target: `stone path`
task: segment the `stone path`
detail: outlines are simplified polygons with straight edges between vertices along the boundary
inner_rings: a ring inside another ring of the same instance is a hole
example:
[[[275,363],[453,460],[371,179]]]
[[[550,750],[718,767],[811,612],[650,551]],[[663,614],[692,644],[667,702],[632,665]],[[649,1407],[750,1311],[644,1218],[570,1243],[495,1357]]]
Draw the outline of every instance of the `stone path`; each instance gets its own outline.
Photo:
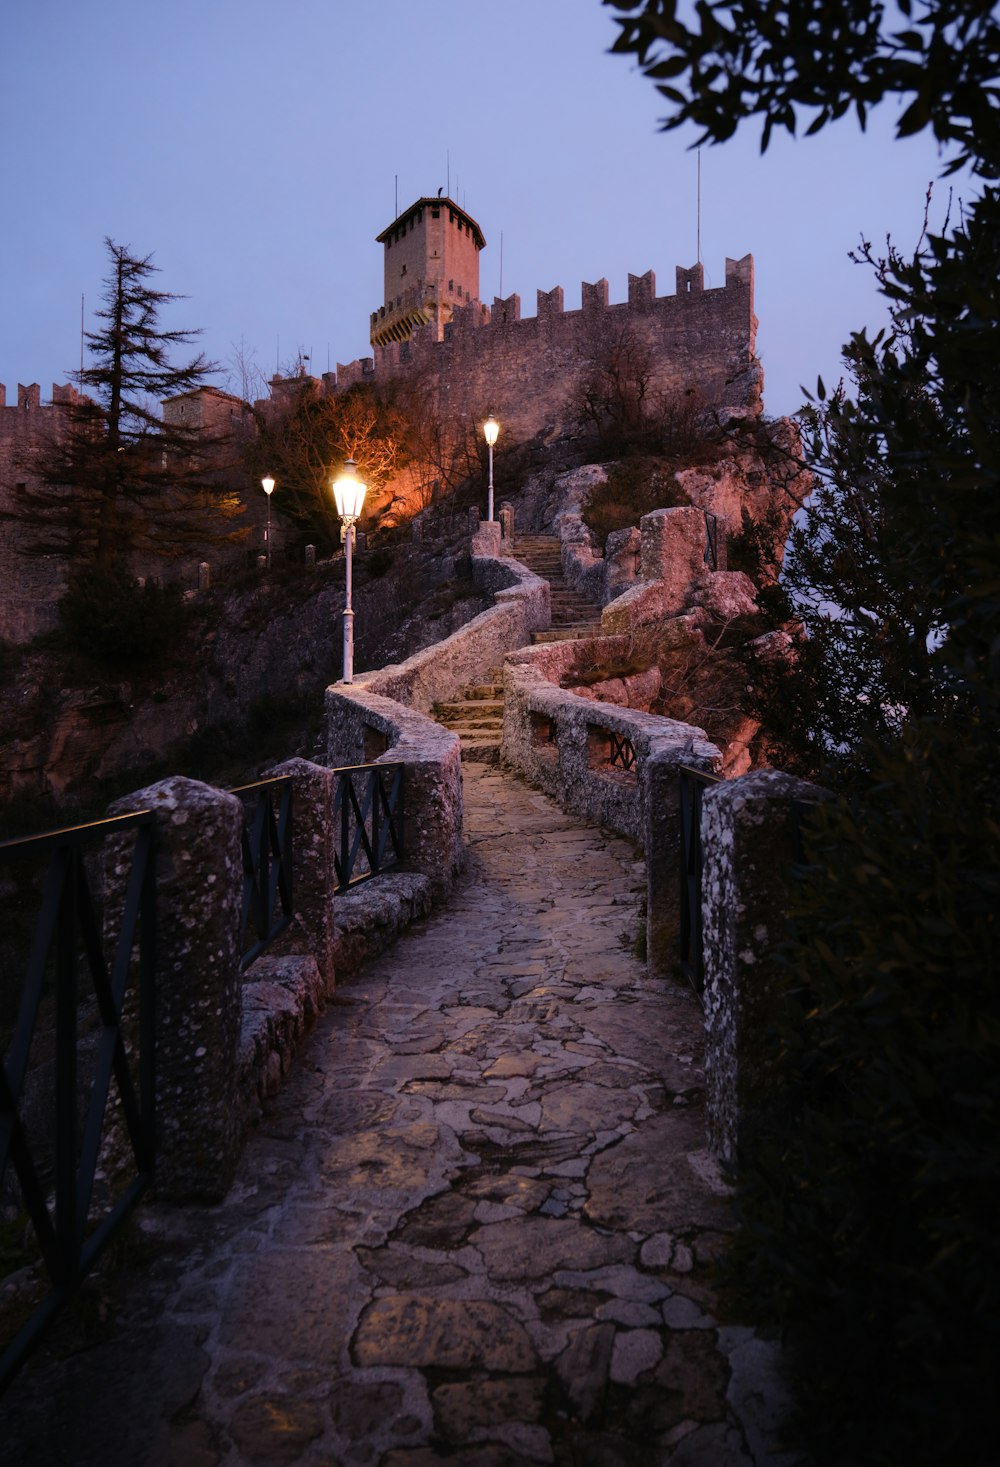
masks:
[[[567,1467],[787,1467],[789,1459],[767,1451],[776,1400],[769,1383],[772,1349],[743,1327],[717,1325],[708,1269],[728,1222],[727,1204],[701,1132],[700,1009],[686,991],[648,977],[632,951],[644,872],[629,844],[576,824],[541,794],[485,765],[464,766],[470,869],[447,908],[415,928],[339,993],[279,1098],[247,1145],[231,1196],[215,1209],[143,1210],[111,1293],[92,1285],[82,1310],[67,1316],[0,1406],[0,1462],[25,1467],[264,1467],[287,1463],[348,1467],[498,1467],[552,1463]]]

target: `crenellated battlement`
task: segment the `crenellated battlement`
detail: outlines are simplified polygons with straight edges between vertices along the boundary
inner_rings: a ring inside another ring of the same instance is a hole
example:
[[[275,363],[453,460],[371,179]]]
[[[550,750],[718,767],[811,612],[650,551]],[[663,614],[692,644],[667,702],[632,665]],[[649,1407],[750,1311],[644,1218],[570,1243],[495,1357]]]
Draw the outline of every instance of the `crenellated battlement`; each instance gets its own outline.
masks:
[[[581,307],[566,311],[563,287],[537,291],[535,316],[522,316],[520,296],[495,297],[491,308],[475,299],[455,304],[445,325],[438,318],[416,319],[423,282],[393,298],[389,309],[412,316],[405,339],[387,339],[374,345],[374,357],[337,365],[336,373],[324,374],[323,391],[337,393],[361,381],[385,381],[416,374],[435,389],[449,414],[485,415],[487,411],[503,412],[511,429],[525,436],[559,425],[574,385],[604,341],[628,331],[640,339],[654,362],[655,385],[664,390],[694,386],[705,399],[732,408],[759,410],[760,373],[754,357],[756,322],[753,310],[753,257],[725,260],[725,285],[705,290],[703,264],[676,268],[676,293],[657,296],[655,272],[628,276],[627,301],[610,303],[608,279],[581,283]]]
[[[36,383],[26,385],[17,383],[16,403],[7,401],[7,390],[4,384],[0,384],[0,442],[13,443],[25,443],[33,438],[48,434],[57,429],[62,420],[65,409],[81,401],[84,396],[71,384],[52,384],[51,402],[42,403],[40,386]]]

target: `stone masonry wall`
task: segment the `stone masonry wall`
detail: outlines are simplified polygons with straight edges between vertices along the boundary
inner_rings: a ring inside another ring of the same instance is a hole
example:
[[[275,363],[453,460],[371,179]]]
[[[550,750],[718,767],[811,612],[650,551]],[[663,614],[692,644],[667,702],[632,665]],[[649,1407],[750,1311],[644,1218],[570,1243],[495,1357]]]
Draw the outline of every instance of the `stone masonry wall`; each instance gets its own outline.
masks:
[[[608,281],[582,285],[582,309],[565,312],[562,287],[537,294],[537,315],[522,319],[519,296],[496,300],[488,314],[478,301],[457,309],[440,342],[436,340],[433,324],[415,332],[409,341],[375,348],[374,373],[368,360],[337,368],[336,388],[372,375],[378,380],[417,376],[431,389],[442,417],[455,423],[495,413],[512,436],[523,439],[556,432],[568,424],[567,405],[595,353],[627,328],[648,346],[655,362],[653,387],[662,391],[696,387],[707,401],[735,409],[755,408],[759,401],[759,371],[754,354],[756,326],[753,304],[753,259],[749,254],[738,261],[726,260],[726,286],[706,291],[700,288],[700,273],[678,270],[678,294],[657,297],[653,272],[629,277],[628,302],[608,305]]]
[[[54,628],[58,622],[57,603],[65,587],[65,561],[60,555],[27,553],[39,531],[18,521],[24,494],[43,486],[35,465],[40,451],[60,431],[64,404],[76,400],[77,394],[71,386],[52,385],[52,403],[42,405],[39,384],[18,385],[16,405],[6,403],[6,389],[0,383],[0,521],[4,522],[0,542],[0,582],[5,590],[0,602],[0,638],[19,644]]]
[[[727,260],[725,287],[704,291],[702,269],[677,270],[677,294],[657,297],[654,272],[629,277],[627,302],[610,305],[607,280],[583,284],[581,309],[565,312],[563,288],[537,292],[536,316],[522,319],[519,296],[495,300],[491,311],[478,300],[458,305],[439,342],[435,322],[417,330],[409,340],[375,348],[375,356],[343,365],[322,378],[322,391],[340,392],[357,382],[409,378],[421,382],[441,420],[458,426],[495,412],[512,440],[554,435],[572,426],[574,394],[594,361],[626,331],[648,348],[653,364],[652,392],[695,388],[708,403],[737,410],[760,411],[760,370],[755,355],[754,272],[752,255],[738,260]],[[9,520],[0,544],[0,571],[6,591],[0,610],[0,637],[20,643],[57,625],[57,602],[65,583],[65,563],[59,555],[33,558],[20,553],[30,533]],[[31,459],[44,435],[58,428],[59,407],[77,397],[74,388],[53,386],[51,405],[41,405],[38,384],[18,387],[18,404],[7,406],[5,389],[0,385],[0,517],[16,511],[17,485],[32,481]],[[213,388],[173,400],[164,415],[209,414],[205,426],[242,435],[248,430],[234,398]],[[258,495],[249,508],[250,519],[261,512]]]

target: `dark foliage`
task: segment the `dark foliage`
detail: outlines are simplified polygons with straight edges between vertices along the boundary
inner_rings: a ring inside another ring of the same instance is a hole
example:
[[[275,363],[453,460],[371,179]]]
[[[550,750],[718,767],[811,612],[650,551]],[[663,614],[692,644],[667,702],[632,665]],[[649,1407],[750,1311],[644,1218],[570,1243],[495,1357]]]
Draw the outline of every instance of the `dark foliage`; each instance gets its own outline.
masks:
[[[722,0],[685,7],[692,24],[679,17],[676,0],[604,0],[618,15],[621,32],[612,49],[635,57],[671,108],[662,126],[669,131],[690,121],[702,130],[704,141],[723,142],[746,118],[761,117],[763,148],[775,128],[795,134],[808,111],[807,136],[853,110],[863,127],[871,107],[892,96],[905,102],[896,126],[899,138],[931,127],[937,140],[952,147],[951,168],[984,159],[982,141],[996,126],[996,85],[1000,64],[1000,29],[990,0],[959,0],[949,5],[922,0],[898,0],[899,28],[886,26],[886,7],[878,0],[849,0],[833,7],[825,0]]]
[[[23,493],[16,517],[37,528],[37,553],[62,552],[78,560],[96,559],[106,566],[133,554],[173,556],[235,538],[225,525],[241,508],[234,496],[220,488],[218,446],[206,435],[163,420],[159,401],[200,387],[213,366],[200,354],[182,365],[170,364],[171,350],[190,344],[196,333],[163,327],[159,312],[178,297],[152,288],[148,278],[156,272],[151,256],[135,257],[127,247],[105,240],[111,268],[105,282],[99,330],[86,335],[92,363],[76,376],[86,395],[61,409],[62,427],[53,436],[37,463],[47,486]]]
[[[802,108],[813,111],[809,130],[894,95],[904,99],[899,135],[930,126],[947,150],[947,165],[972,164],[977,194],[939,233],[928,232],[912,258],[860,249],[893,309],[893,329],[874,339],[855,334],[845,351],[855,388],[827,395],[820,384],[804,419],[807,454],[819,477],[807,522],[794,533],[785,575],[800,608],[807,636],[788,675],[760,667],[762,706],[802,769],[819,773],[841,796],[823,814],[783,960],[784,1004],[769,1083],[738,1159],[741,1246],[729,1265],[753,1316],[778,1323],[793,1347],[799,1382],[798,1431],[818,1463],[840,1466],[990,1462],[1000,1274],[996,1185],[1000,1167],[1000,997],[997,968],[1000,640],[1000,127],[997,85],[1000,33],[992,4],[902,4],[898,31],[876,3],[790,5],[766,0],[696,5],[686,26],[669,0],[624,5],[619,50],[635,53],[672,106],[668,127],[691,119],[720,141],[749,116],[794,132]]]
[[[93,561],[74,570],[58,607],[68,646],[108,669],[156,671],[177,648],[188,620],[180,589],[177,585],[140,584],[120,562],[106,566]]]
[[[592,332],[583,374],[574,388],[569,405],[570,422],[591,442],[591,457],[597,461],[637,453],[661,454],[691,461],[695,457],[705,458],[720,448],[724,437],[696,387],[666,391],[654,385],[655,352],[632,326],[605,326]]]
[[[594,487],[586,500],[583,511],[584,521],[596,536],[601,547],[614,531],[637,525],[642,516],[660,508],[679,507],[690,502],[677,482],[670,463],[644,456],[633,456],[611,465],[606,481]]]
[[[358,475],[369,488],[361,525],[366,530],[374,524],[372,512],[384,487],[412,461],[409,446],[414,436],[408,405],[399,393],[364,382],[342,393],[326,396],[314,378],[303,376],[294,400],[286,407],[274,408],[258,417],[258,435],[245,452],[252,475],[272,474],[277,482],[275,506],[323,546],[331,549],[340,544],[340,527],[331,486],[349,456],[356,461]]]
[[[1000,1073],[996,913],[1000,910],[995,803],[977,799],[948,730],[909,727],[891,749],[872,751],[872,786],[820,815],[783,960],[785,1006],[773,1044],[772,1076],[741,1146],[738,1210],[743,1226],[725,1273],[751,1315],[780,1325],[793,1345],[798,1407],[796,1433],[818,1465],[990,1463],[993,1384],[1000,1332]]]

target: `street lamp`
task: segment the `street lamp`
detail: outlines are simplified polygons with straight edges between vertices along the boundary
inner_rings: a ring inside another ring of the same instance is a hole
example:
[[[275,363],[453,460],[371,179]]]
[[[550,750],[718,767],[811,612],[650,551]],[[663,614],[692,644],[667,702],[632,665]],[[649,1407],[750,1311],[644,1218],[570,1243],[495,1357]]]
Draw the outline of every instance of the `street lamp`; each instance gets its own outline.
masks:
[[[349,684],[353,682],[353,623],[354,615],[352,605],[352,553],[356,522],[361,513],[367,486],[357,478],[355,460],[348,458],[341,473],[332,485],[337,511],[343,523],[346,564],[346,594],[343,624],[343,682]]]
[[[262,478],[262,486],[267,498],[266,548],[266,559],[267,569],[271,570],[271,521],[270,512],[271,496],[275,487],[275,479],[270,474]]]
[[[493,453],[493,449],[499,435],[499,425],[492,412],[484,425],[484,436],[488,446],[489,468],[488,491],[488,520],[493,522],[494,516]]]

